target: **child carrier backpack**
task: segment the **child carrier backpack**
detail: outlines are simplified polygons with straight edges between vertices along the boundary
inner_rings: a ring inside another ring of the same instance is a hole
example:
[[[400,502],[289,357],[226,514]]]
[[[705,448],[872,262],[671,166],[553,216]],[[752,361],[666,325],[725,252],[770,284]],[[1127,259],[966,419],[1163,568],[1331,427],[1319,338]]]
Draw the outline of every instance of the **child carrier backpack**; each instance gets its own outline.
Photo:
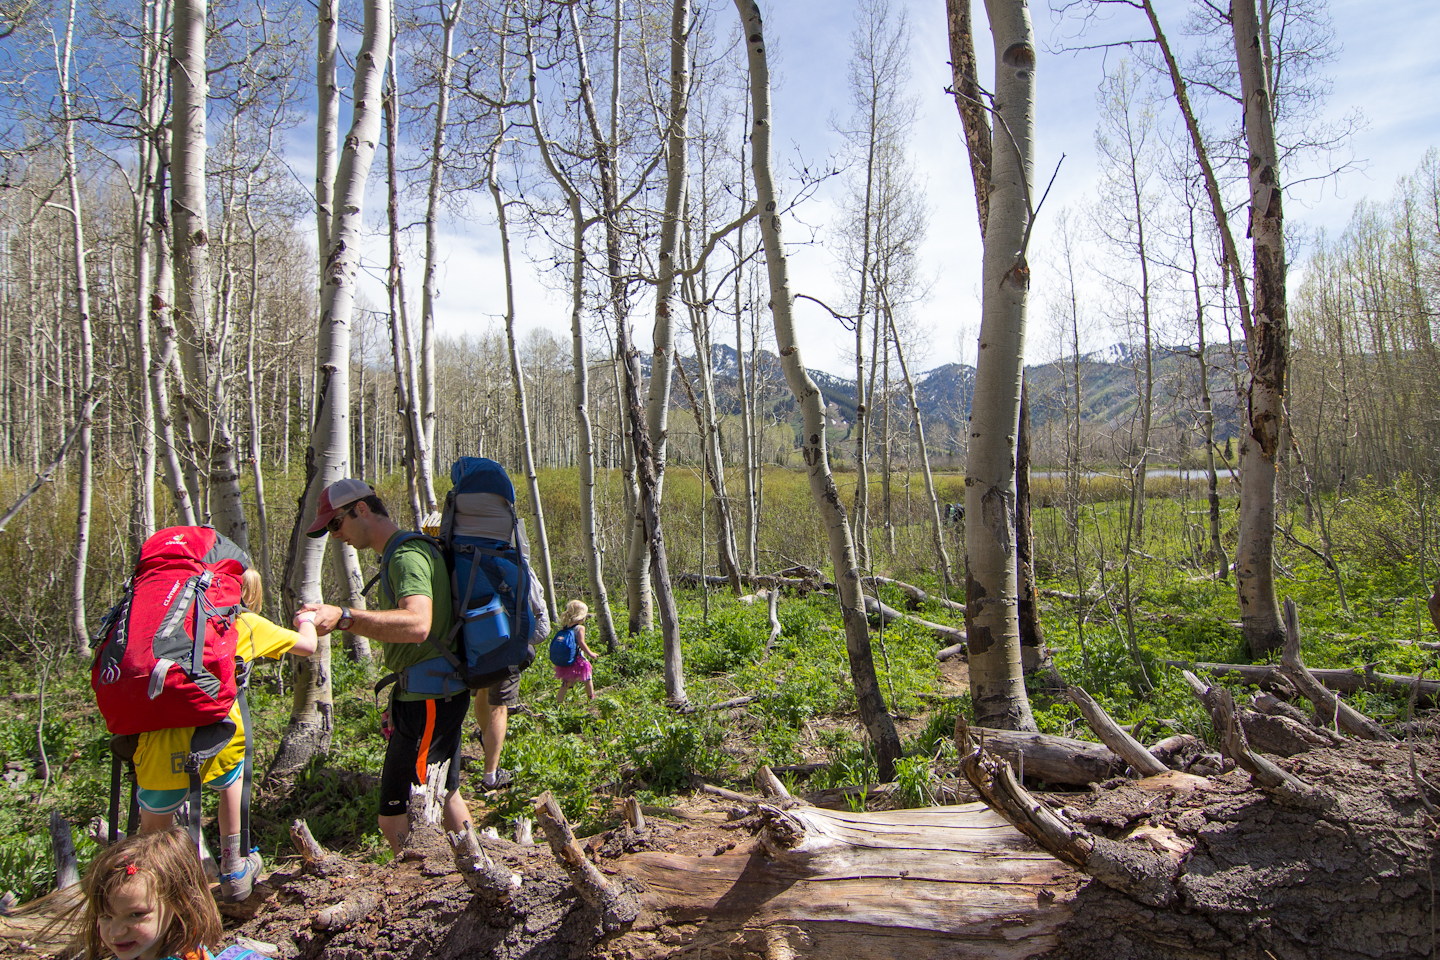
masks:
[[[549,650],[549,660],[554,665],[564,667],[573,666],[578,655],[578,650],[573,627],[564,627],[559,630],[550,641]]]
[[[523,525],[516,514],[514,488],[503,466],[488,458],[462,457],[451,466],[452,488],[446,499],[437,538],[407,531],[392,538],[381,559],[380,570],[376,577],[392,603],[396,600],[388,582],[388,567],[395,550],[416,538],[425,541],[443,558],[450,574],[455,623],[443,644],[430,640],[438,655],[382,679],[376,686],[376,693],[394,681],[405,692],[449,696],[466,686],[476,690],[523,671],[535,660],[534,640],[548,635],[549,625],[543,602],[536,602],[538,585],[531,573]]]
[[[121,599],[107,612],[89,641],[96,652],[91,672],[97,704],[112,736],[111,840],[118,839],[120,765],[134,756],[139,734],[167,729],[195,727],[186,767],[191,783],[191,832],[198,837],[200,769],[229,743],[236,728],[228,716],[238,700],[247,738],[242,805],[242,841],[248,845],[248,803],[251,781],[248,705],[244,696],[250,666],[237,653],[236,618],[241,610],[241,578],[250,561],[243,549],[207,525],[165,528],[144,541],[132,575],[125,583]],[[134,828],[135,802],[132,788],[131,819]]]

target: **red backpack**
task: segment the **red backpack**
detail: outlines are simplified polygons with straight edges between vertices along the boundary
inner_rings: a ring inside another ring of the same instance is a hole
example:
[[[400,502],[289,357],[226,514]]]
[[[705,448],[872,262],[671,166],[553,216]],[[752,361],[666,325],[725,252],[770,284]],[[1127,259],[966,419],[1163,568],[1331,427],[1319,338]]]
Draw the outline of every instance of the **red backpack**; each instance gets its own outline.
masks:
[[[91,674],[98,705],[111,734],[126,735],[165,729],[206,726],[226,719],[237,695],[235,619],[241,608],[241,577],[249,561],[244,551],[210,526],[164,528],[143,544],[133,575],[126,583],[123,597],[106,615],[91,641],[97,648]]]

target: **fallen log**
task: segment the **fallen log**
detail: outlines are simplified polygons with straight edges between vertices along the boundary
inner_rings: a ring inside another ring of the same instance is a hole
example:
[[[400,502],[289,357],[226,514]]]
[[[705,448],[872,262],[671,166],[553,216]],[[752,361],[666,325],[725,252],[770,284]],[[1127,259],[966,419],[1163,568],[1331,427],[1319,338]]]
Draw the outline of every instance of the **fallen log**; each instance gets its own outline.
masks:
[[[1396,740],[1382,726],[1348,705],[1331,691],[1325,688],[1305,666],[1300,655],[1300,636],[1297,610],[1293,600],[1287,599],[1284,606],[1284,616],[1287,638],[1282,651],[1281,665],[1286,674],[1305,697],[1311,701],[1321,722],[1328,724],[1332,720],[1351,735],[1369,740],[1388,741]],[[1415,680],[1406,692],[1419,691],[1420,684]]]
[[[1271,716],[1283,716],[1302,724],[1316,726],[1312,718],[1299,708],[1288,702],[1280,699],[1262,691],[1258,691],[1252,695],[1251,704],[1257,712]]]
[[[941,662],[958,656],[968,660],[968,651],[966,642],[960,642],[943,648],[936,653],[937,661]]]
[[[639,903],[634,894],[622,885],[611,881],[586,857],[576,841],[566,818],[551,793],[547,791],[534,801],[535,818],[545,835],[555,859],[565,871],[582,899],[600,914],[603,928],[608,932],[615,932],[636,919],[639,913]]]
[[[1071,685],[1065,688],[1066,694],[1079,709],[1093,731],[1107,747],[1143,776],[1155,775],[1166,772],[1169,768],[1127,732],[1119,727],[1082,687]]]
[[[755,796],[741,793],[708,783],[702,785],[701,790],[705,793],[729,800],[742,803],[757,804],[761,802],[762,798]]]
[[[1255,783],[1285,805],[1324,814],[1335,807],[1334,798],[1277,766],[1266,758],[1253,752],[1245,738],[1245,732],[1238,719],[1233,699],[1228,689],[1221,686],[1205,684],[1187,670],[1183,675],[1188,685],[1209,711],[1214,727],[1220,736],[1222,752],[1248,774]]]
[[[880,576],[862,578],[864,582],[873,587],[877,585],[886,585],[896,588],[906,594],[912,609],[918,610],[928,602],[962,614],[966,613],[966,604],[933,595],[919,587],[902,581]]]
[[[783,573],[775,575],[741,575],[741,583],[752,590],[765,590],[779,588],[794,590],[802,596],[810,592],[823,591],[833,591],[835,587],[834,582],[824,578],[817,573],[813,576],[787,576]],[[683,573],[674,578],[681,586],[698,587],[702,584],[702,576],[692,573]],[[704,585],[729,588],[731,582],[726,576],[706,575],[703,579]]]
[[[1349,669],[1327,668],[1313,668],[1308,671],[1324,688],[1348,695],[1364,690],[1400,697],[1408,697],[1414,678],[1371,671],[1359,672]],[[1253,685],[1264,686],[1279,684],[1289,687],[1290,683],[1281,665],[1259,665],[1200,662],[1181,660],[1164,660],[1167,666],[1220,676],[1236,676]],[[1433,699],[1440,694],[1440,681],[1428,680],[1420,683],[1420,696]]]
[[[1104,745],[1057,736],[973,727],[969,727],[971,735],[983,743],[986,749],[1008,761],[1018,769],[1023,761],[1025,776],[1048,785],[1081,786],[1104,781],[1124,775],[1126,766],[1124,761]],[[965,721],[961,716],[956,722],[957,738]]]
[[[911,615],[902,613],[871,596],[865,594],[864,599],[866,612],[879,617],[882,623],[887,625],[897,620],[907,620],[929,630],[943,641],[953,644],[963,644],[967,641],[964,629],[939,624]]]
[[[452,851],[456,868],[467,887],[474,893],[488,893],[495,896],[508,897],[521,886],[521,877],[494,863],[481,846],[472,824],[467,821],[462,831],[446,832],[446,838]]]
[[[377,892],[370,890],[360,890],[353,895],[336,904],[321,910],[314,916],[313,925],[317,928],[330,931],[340,930],[375,912],[381,906],[381,898]]]
[[[1246,741],[1254,748],[1264,753],[1288,757],[1323,747],[1333,746],[1337,739],[1334,734],[1297,721],[1287,716],[1263,714],[1255,711],[1241,711],[1238,716],[1245,733]]]
[[[667,950],[668,956],[705,957],[842,957],[869,960],[894,957],[991,957],[1013,960],[1034,955],[1059,942],[1061,926],[1073,916],[1071,901],[1077,886],[1076,871],[1037,850],[980,803],[970,805],[861,814],[804,807],[767,811],[762,843],[750,843],[719,856],[703,857],[648,851],[622,858],[615,867],[643,884],[647,923],[675,924],[691,947]],[[653,955],[642,950],[655,934],[637,930],[607,944],[606,957]]]
[[[703,710],[718,710],[734,708],[748,704],[758,699],[758,695],[743,695],[713,704],[702,705],[698,705],[696,709]]]

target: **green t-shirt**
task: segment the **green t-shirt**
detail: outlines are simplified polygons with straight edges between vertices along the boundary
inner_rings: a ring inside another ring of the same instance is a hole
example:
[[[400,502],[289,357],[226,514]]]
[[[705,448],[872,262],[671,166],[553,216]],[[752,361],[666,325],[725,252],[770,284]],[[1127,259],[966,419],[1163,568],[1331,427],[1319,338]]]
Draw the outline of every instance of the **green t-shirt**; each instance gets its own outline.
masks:
[[[445,563],[433,546],[422,540],[411,540],[398,548],[391,558],[388,570],[389,592],[382,585],[378,592],[378,610],[389,610],[398,608],[398,598],[420,595],[431,597],[432,602],[432,621],[429,638],[443,645],[453,625],[453,608],[449,575]],[[384,665],[388,671],[398,672],[417,663],[440,656],[432,643],[382,643]],[[395,698],[404,701],[432,700],[438,696],[403,692],[396,689]]]

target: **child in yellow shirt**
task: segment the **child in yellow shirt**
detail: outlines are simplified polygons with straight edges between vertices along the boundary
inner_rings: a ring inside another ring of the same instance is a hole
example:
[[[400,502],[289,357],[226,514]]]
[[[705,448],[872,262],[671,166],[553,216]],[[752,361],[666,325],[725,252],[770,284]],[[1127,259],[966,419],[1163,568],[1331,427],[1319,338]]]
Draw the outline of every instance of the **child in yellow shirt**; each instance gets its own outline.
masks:
[[[247,854],[240,850],[242,776],[245,753],[245,733],[238,702],[231,709],[228,719],[235,724],[235,732],[228,744],[199,771],[205,787],[219,793],[218,821],[222,839],[221,894],[232,903],[247,899],[263,862],[258,851]],[[191,782],[185,768],[195,727],[184,727],[139,734],[134,759],[142,833],[172,828],[174,811],[184,802]],[[242,601],[247,608],[236,620],[238,655],[248,663],[258,657],[277,659],[287,653],[309,657],[317,645],[313,613],[303,612],[295,618],[296,631],[280,627],[254,612],[263,605],[263,583],[258,571],[247,568],[242,579]]]

